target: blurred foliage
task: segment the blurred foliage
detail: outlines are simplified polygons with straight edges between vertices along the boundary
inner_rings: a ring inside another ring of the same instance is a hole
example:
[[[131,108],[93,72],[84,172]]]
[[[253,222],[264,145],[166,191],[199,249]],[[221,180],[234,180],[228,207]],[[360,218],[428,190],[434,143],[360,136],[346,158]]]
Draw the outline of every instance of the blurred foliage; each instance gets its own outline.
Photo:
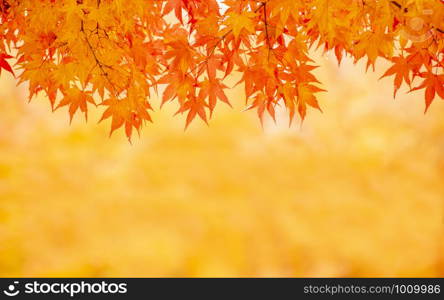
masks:
[[[16,88],[10,75],[2,75],[0,94],[0,276],[439,276],[444,276],[444,185],[444,103],[435,103],[427,115],[423,116],[423,95],[412,93],[392,101],[392,83],[376,80],[381,74],[362,74],[363,65],[354,66],[348,61],[339,68],[327,60],[317,73],[330,93],[320,96],[324,113],[312,112],[305,122],[289,128],[283,116],[277,125],[268,119],[262,130],[253,112],[241,112],[242,103],[237,103],[233,109],[221,107],[209,127],[195,123],[184,133],[183,120],[171,117],[176,108],[171,106],[155,114],[156,124],[149,127],[130,145],[122,133],[107,139],[108,124],[87,124],[79,117],[70,125],[66,122],[66,111],[48,112],[46,100],[39,97],[27,105],[25,87]],[[230,99],[241,99],[241,87],[229,92]]]

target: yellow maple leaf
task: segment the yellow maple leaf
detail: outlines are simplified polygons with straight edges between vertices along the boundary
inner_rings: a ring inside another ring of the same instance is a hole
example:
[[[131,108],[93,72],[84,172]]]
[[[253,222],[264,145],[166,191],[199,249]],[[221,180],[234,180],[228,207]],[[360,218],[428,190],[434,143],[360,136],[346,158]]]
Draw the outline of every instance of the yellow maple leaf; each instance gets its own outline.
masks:
[[[232,31],[234,36],[238,38],[242,31],[242,30],[246,30],[249,33],[254,33],[255,29],[255,23],[253,19],[256,15],[255,13],[251,12],[245,12],[241,14],[235,13],[236,12],[232,12],[228,14],[228,19],[224,22],[228,29]]]

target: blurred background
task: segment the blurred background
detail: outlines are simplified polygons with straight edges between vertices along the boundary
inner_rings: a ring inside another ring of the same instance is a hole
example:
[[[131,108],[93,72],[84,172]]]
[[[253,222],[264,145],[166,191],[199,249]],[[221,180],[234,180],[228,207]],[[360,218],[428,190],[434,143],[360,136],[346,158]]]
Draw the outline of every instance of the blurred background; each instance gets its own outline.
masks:
[[[149,125],[129,144],[122,131],[108,138],[110,123],[96,124],[101,112],[91,113],[86,124],[83,117],[77,114],[71,126],[66,109],[52,113],[47,99],[38,97],[28,104],[26,86],[16,87],[12,75],[3,72],[0,81],[0,276],[139,277],[164,276],[415,276],[444,276],[444,101],[437,99],[425,116],[423,94],[400,91],[397,99],[393,101],[393,79],[378,80],[388,66],[380,62],[376,72],[365,73],[364,63],[354,66],[348,59],[339,67],[329,56],[316,59],[320,67],[316,72],[328,92],[319,97],[324,112],[311,111],[303,125],[297,122],[290,129],[285,115],[279,116],[277,125],[268,119],[262,129],[254,111],[243,112],[245,98],[241,86],[228,92],[235,109],[219,106],[209,127],[197,121],[184,133],[184,117],[172,117],[176,107],[169,105],[154,114],[154,125]]]

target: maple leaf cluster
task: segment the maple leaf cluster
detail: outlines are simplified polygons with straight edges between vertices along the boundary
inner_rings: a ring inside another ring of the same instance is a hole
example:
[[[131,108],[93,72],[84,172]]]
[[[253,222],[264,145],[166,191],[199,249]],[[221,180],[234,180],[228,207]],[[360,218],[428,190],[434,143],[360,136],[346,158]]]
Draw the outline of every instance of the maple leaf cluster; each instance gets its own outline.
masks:
[[[162,93],[162,103],[175,102],[178,106],[178,113],[186,114],[186,126],[197,117],[207,122],[219,102],[231,104],[224,91],[228,88],[224,82],[234,71],[241,74],[240,84],[245,86],[247,108],[256,110],[261,121],[266,113],[274,118],[276,106],[286,107],[291,121],[298,115],[304,120],[309,107],[320,109],[316,94],[323,91],[312,72],[316,67],[309,55],[311,47],[321,47],[327,51],[334,51],[339,64],[345,55],[357,61],[367,58],[367,67],[374,67],[378,58],[389,60],[394,64],[382,77],[394,76],[395,94],[404,83],[412,90],[425,90],[426,108],[438,97],[444,98],[444,0],[264,0],[258,1],[237,0],[0,0],[0,69],[14,73],[8,60],[15,59],[19,82],[28,82],[30,98],[41,91],[46,94],[53,109],[67,106],[71,119],[78,110],[87,116],[89,107],[104,106],[102,120],[111,119],[111,133],[123,126],[128,137],[150,119],[152,93]]]

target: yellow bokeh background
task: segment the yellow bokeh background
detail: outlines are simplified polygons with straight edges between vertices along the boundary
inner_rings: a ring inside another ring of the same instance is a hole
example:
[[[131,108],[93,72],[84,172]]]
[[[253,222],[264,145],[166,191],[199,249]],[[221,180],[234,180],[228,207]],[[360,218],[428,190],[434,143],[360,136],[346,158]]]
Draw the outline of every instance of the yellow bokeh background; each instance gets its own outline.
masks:
[[[184,117],[172,117],[176,108],[172,104],[154,113],[155,123],[144,128],[140,138],[135,137],[131,146],[120,131],[108,139],[109,123],[96,124],[100,114],[91,112],[88,124],[79,114],[70,126],[66,109],[51,113],[47,99],[38,97],[28,104],[26,86],[16,87],[12,76],[2,72],[0,87],[0,276],[156,277],[163,276],[299,276],[444,276],[444,101],[437,100],[425,116],[422,92],[407,94],[405,88],[394,101],[392,79],[377,80],[388,66],[380,62],[377,72],[365,72],[364,64],[353,65],[348,59],[339,67],[328,55],[316,60],[322,67],[315,71],[328,91],[319,97],[324,112],[311,111],[303,124],[296,123],[290,128],[284,115],[279,116],[277,125],[267,119],[262,129],[254,112],[243,112],[244,102],[242,87],[233,88],[227,93],[235,108],[219,106],[209,127],[196,121],[184,132]]]

